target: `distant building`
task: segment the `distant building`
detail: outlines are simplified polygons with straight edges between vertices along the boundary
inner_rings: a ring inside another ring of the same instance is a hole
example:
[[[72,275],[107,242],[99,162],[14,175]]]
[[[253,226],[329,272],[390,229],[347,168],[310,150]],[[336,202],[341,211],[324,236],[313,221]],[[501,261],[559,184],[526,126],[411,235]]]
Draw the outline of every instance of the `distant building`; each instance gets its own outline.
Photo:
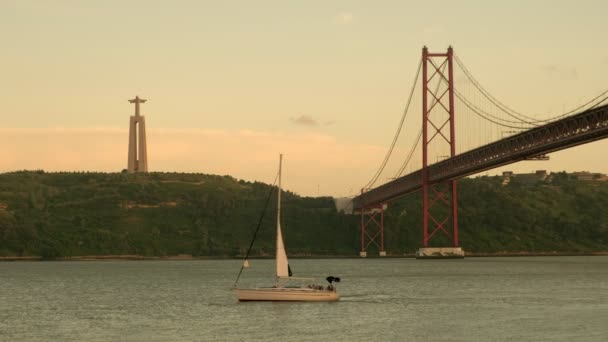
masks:
[[[509,184],[512,176],[513,176],[513,172],[511,171],[504,171],[502,177],[503,175],[502,184],[504,186],[505,186]]]
[[[521,184],[532,184],[536,183],[540,181],[547,181],[551,180],[552,175],[545,170],[538,170],[533,173],[516,174],[511,171],[504,171],[502,174],[502,185],[505,186],[512,182],[512,181],[516,181]],[[580,181],[608,181],[608,175],[600,173],[593,173],[586,171],[579,172],[575,172],[568,174]]]
[[[511,171],[504,171],[502,175],[503,179],[502,181],[502,185],[505,186],[514,181],[521,184],[526,184],[530,185],[541,181],[545,181],[549,179],[550,175],[548,174],[546,170],[538,170],[533,173],[516,174]]]
[[[608,181],[608,175],[600,173],[592,173],[587,171],[583,171],[581,172],[573,172],[571,175],[577,178],[578,180],[583,181]]]

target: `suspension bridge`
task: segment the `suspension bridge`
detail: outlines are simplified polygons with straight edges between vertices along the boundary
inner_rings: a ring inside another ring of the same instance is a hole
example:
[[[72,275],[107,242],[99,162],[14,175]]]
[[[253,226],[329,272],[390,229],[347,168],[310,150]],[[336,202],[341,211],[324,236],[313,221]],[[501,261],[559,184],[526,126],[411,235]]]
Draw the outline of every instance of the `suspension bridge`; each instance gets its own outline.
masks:
[[[431,53],[424,46],[421,58],[405,109],[392,142],[378,170],[353,201],[353,209],[361,215],[361,256],[367,256],[367,251],[371,244],[378,246],[381,256],[385,256],[384,243],[384,213],[388,203],[402,196],[422,190],[423,230],[422,246],[417,253],[417,257],[464,257],[458,238],[458,214],[457,179],[501,166],[525,160],[545,160],[547,154],[608,137],[608,89],[573,109],[556,115],[542,116],[521,113],[504,104],[482,86],[450,47],[445,53]],[[422,126],[415,138],[410,143],[405,159],[387,183],[377,185],[393,159],[399,159],[397,142],[405,128]],[[422,115],[406,120],[415,99],[414,95],[420,78],[422,93],[421,101]],[[451,242],[451,246],[431,247],[431,240],[438,234],[444,234]],[[413,157],[421,153],[422,157],[419,164]],[[455,79],[463,80],[462,85],[455,86]]]

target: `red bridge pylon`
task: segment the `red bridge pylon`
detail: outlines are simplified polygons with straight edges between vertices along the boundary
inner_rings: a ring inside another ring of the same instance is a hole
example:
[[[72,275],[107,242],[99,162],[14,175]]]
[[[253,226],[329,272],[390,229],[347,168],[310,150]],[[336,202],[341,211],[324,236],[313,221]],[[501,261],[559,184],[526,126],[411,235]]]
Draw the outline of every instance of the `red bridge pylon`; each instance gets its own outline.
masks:
[[[379,250],[379,256],[387,256],[384,247],[384,212],[387,208],[387,204],[382,204],[375,206],[361,209],[361,246],[360,257],[367,257],[368,247],[373,243]]]
[[[455,180],[450,180],[442,183],[432,184],[429,179],[428,162],[428,153],[429,145],[434,141],[438,144],[448,143],[450,150],[450,157],[455,157],[455,127],[453,63],[453,50],[450,46],[446,53],[429,53],[425,45],[422,55],[423,80],[422,84],[423,98],[423,183],[423,246],[428,247],[430,241],[439,231],[451,238],[454,247],[458,247],[457,185]],[[447,89],[438,86],[433,90],[429,83],[438,77],[438,82],[447,84]]]

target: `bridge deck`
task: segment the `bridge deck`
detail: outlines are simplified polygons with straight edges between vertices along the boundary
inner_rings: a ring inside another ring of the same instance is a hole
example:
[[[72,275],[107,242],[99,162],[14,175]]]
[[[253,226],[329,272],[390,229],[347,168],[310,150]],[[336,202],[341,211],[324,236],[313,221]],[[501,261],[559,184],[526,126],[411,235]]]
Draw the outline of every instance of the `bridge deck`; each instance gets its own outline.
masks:
[[[459,178],[540,155],[603,139],[608,137],[608,104],[600,107],[589,110],[552,122],[474,149],[429,166],[428,170],[430,183],[435,183],[447,180]],[[422,189],[422,170],[418,170],[373,189],[353,199],[354,210],[386,202],[406,194]]]

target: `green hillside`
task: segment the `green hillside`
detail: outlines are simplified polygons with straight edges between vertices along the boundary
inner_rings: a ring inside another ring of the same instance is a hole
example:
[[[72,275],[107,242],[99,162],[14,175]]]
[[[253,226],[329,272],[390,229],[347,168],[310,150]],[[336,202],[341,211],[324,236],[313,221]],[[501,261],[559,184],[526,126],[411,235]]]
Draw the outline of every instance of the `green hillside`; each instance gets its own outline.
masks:
[[[270,189],[267,184],[238,181],[231,177],[196,174],[161,173],[138,174],[64,173],[18,172],[0,175],[0,255],[57,257],[61,256],[134,254],[148,256],[166,256],[182,254],[197,256],[232,256],[245,253]],[[336,214],[332,198],[303,198],[287,192],[283,197],[286,238],[291,254],[350,254],[357,237],[351,217]],[[276,199],[276,192],[254,248],[255,255],[268,255],[274,252],[274,234]]]
[[[46,258],[88,255],[123,255],[168,256],[183,254],[232,257],[245,253],[270,189],[265,183],[240,181],[228,176],[170,173],[130,174],[78,173],[45,173],[40,170],[0,174],[0,256],[41,256]],[[608,183],[575,181],[565,174],[557,174],[551,181],[503,186],[498,176],[459,180],[460,232],[461,245],[469,252],[531,251],[590,252],[608,250]],[[289,255],[356,255],[360,247],[359,217],[336,212],[332,198],[303,197],[287,192],[284,196],[283,225]],[[421,215],[420,194],[412,194],[391,204],[386,215],[386,248],[389,254],[400,255],[413,252],[421,243]],[[275,193],[253,249],[253,254],[259,256],[272,255],[275,241],[274,236],[276,197]],[[436,239],[433,244],[442,245],[442,240]]]
[[[516,177],[508,186],[502,186],[502,177],[483,177],[471,179],[462,179],[458,181],[459,229],[460,244],[466,252],[482,253],[521,252],[591,252],[608,251],[608,182],[589,182],[579,181],[564,173],[557,173],[547,181],[519,182]],[[390,249],[398,246],[411,253],[420,246],[422,239],[422,221],[421,194],[417,193],[398,201],[389,207],[386,220],[386,235],[390,237]],[[442,234],[437,234],[432,243],[436,246],[448,246],[448,241],[442,238]]]

